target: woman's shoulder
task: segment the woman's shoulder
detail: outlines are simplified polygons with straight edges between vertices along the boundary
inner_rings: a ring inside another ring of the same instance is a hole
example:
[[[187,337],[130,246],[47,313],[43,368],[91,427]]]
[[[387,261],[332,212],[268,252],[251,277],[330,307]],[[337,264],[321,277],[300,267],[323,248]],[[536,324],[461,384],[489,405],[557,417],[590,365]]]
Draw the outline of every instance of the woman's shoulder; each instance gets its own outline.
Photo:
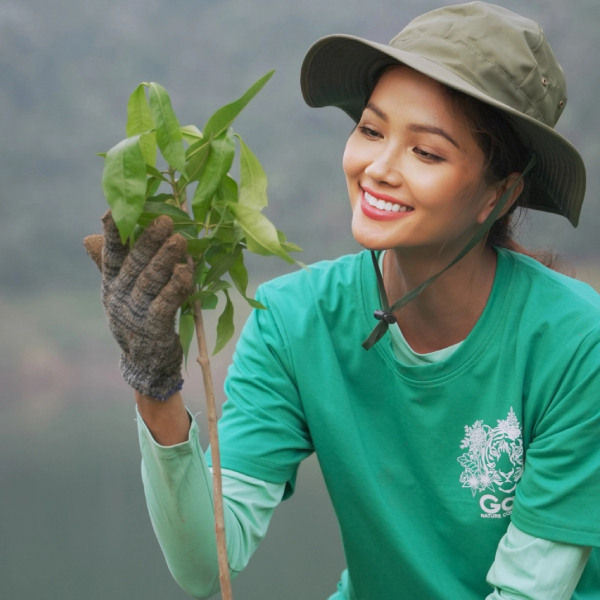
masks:
[[[504,258],[513,264],[510,294],[521,299],[523,317],[542,322],[546,325],[553,323],[558,327],[563,327],[589,331],[600,328],[600,294],[588,284],[568,275],[552,270],[529,256],[503,249]]]
[[[326,336],[336,335],[351,328],[362,311],[362,293],[364,274],[370,257],[368,252],[364,251],[356,254],[342,256],[334,260],[324,260],[311,264],[307,267],[274,279],[261,285],[257,291],[256,298],[268,308],[270,316],[266,314],[256,316],[267,320],[271,318],[280,330],[286,330],[288,338],[303,340],[309,330],[312,338],[316,339],[320,332]]]
[[[590,285],[574,277],[549,268],[533,258],[523,254],[504,249],[503,250],[513,263],[519,281],[528,285],[552,290],[559,295],[563,294],[567,299],[584,304],[590,304],[591,309],[600,311],[600,294],[593,289]]]
[[[277,277],[261,285],[259,290],[273,300],[281,299],[287,302],[293,299],[305,299],[338,296],[346,291],[359,285],[361,274],[361,267],[365,258],[366,251],[353,254],[348,254],[332,260],[324,260],[313,263],[292,273]]]

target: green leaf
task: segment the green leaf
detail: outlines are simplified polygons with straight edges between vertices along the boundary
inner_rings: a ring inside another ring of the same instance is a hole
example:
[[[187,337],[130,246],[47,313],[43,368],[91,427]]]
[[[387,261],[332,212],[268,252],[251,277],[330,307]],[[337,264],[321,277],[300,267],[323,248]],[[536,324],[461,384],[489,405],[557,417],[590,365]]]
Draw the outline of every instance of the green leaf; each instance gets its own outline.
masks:
[[[145,202],[156,203],[164,203],[168,201],[173,201],[173,195],[171,194],[159,194],[147,198]]]
[[[196,239],[197,232],[196,231],[195,226],[193,226],[182,224],[174,224],[174,232],[181,234],[187,241],[194,239]],[[301,263],[296,263],[299,264]]]
[[[236,135],[239,140],[241,149],[240,166],[240,184],[239,203],[259,211],[268,205],[268,201],[266,192],[267,184],[267,177],[260,163],[256,157],[245,144],[240,136]]]
[[[137,222],[143,210],[146,191],[146,173],[145,160],[139,144],[139,135],[125,139],[108,151],[105,162],[102,178],[102,187],[107,200],[112,210],[112,215],[119,231],[122,243],[126,241]]]
[[[220,279],[222,275],[229,271],[231,265],[235,262],[237,253],[240,253],[240,249],[236,249],[235,253],[227,253],[213,261],[204,281],[204,285],[207,286]]]
[[[192,144],[203,137],[199,129],[194,125],[187,125],[189,126],[184,126],[180,128],[182,135],[183,139],[190,144]]]
[[[146,166],[146,170],[147,174],[168,183],[169,181],[159,170],[152,166],[147,163]]]
[[[127,107],[127,116],[126,133],[127,137],[131,137],[135,135],[142,134],[154,128],[154,124],[151,111],[146,98],[145,86],[141,83],[130,96]]]
[[[283,249],[287,252],[303,252],[303,249],[297,245],[291,242],[282,242],[281,245]]]
[[[156,202],[146,201],[143,206],[144,213],[155,215],[167,215],[171,217],[175,224],[193,224],[193,221],[186,212],[175,206],[160,201]]]
[[[244,231],[238,222],[234,221],[233,226],[233,239],[230,243],[234,245],[242,241],[246,242],[245,241],[245,235]]]
[[[202,139],[188,148],[188,152],[186,154],[186,176],[184,179],[185,184],[198,180],[200,177],[206,164],[210,148],[210,139],[206,140]]]
[[[202,310],[212,310],[216,308],[218,303],[218,298],[216,294],[210,293],[204,297],[201,301],[201,306]]]
[[[137,240],[143,231],[145,229],[138,224],[136,224],[131,233],[129,237],[130,250],[131,249],[132,249],[137,241]]]
[[[154,131],[141,135],[140,140],[140,145],[146,162],[149,166],[153,166],[156,164],[157,148],[156,132]]]
[[[206,216],[210,203],[220,184],[229,171],[232,165],[235,151],[235,143],[231,131],[228,131],[217,138],[211,140],[208,158],[200,181],[192,199],[192,205],[194,210],[194,214],[197,221],[203,222]]]
[[[238,187],[237,183],[233,178],[228,175],[227,174],[223,180],[222,180],[216,193],[219,201],[226,202],[238,202]]]
[[[211,243],[211,240],[204,238],[199,239],[187,240],[187,253],[197,258],[203,254],[207,249]]]
[[[192,313],[183,311],[180,313],[179,326],[179,335],[185,358],[185,367],[187,371],[187,362],[189,351],[195,328],[194,325],[194,318]]]
[[[174,225],[174,231],[181,234],[187,239],[195,239],[197,236],[195,226],[187,213],[173,205],[162,202],[146,202],[144,205],[144,211],[140,216],[138,221],[144,228],[161,215],[168,215],[173,219]]]
[[[229,273],[234,284],[242,296],[246,299],[246,294],[248,282],[248,274],[244,264],[243,253],[239,251],[236,255],[235,261],[233,261],[229,269]]]
[[[261,303],[251,298],[247,297],[248,274],[244,264],[243,253],[239,252],[236,256],[236,260],[232,264],[229,269],[229,273],[234,284],[244,299],[248,302],[251,307],[258,309],[266,310],[266,307]]]
[[[258,301],[254,299],[248,298],[247,297],[245,298],[249,305],[253,308],[261,310],[269,310],[263,304]]]
[[[303,249],[293,243],[288,241],[286,236],[282,231],[277,230],[278,238],[282,247],[288,252],[303,252]]]
[[[106,157],[107,153],[105,152],[100,152],[95,154],[98,156],[101,157]]]
[[[215,293],[219,291],[223,291],[223,290],[232,288],[232,285],[228,282],[224,280],[220,280],[212,283],[208,286],[207,291],[209,291]]]
[[[204,282],[204,281],[208,268],[206,264],[205,257],[203,256],[196,267],[194,275],[194,283],[202,287]]]
[[[211,310],[217,307],[218,302],[218,298],[213,291],[209,291],[203,290],[203,291],[196,292],[188,298],[188,302],[192,303],[196,301],[200,301],[201,309],[206,310]]]
[[[227,290],[223,290],[226,297],[226,305],[218,321],[217,328],[217,338],[215,348],[212,355],[214,355],[224,348],[227,343],[232,337],[234,333],[234,323],[233,321],[234,309]]]
[[[213,242],[209,248],[206,253],[206,260],[209,265],[212,265],[218,260],[228,253],[228,250],[225,245]]]
[[[145,196],[147,200],[147,198],[152,196],[156,193],[159,188],[161,184],[161,180],[154,177],[149,177],[147,180],[146,192]],[[148,167],[148,165],[145,166]]]
[[[216,228],[216,233],[208,239],[217,240],[230,246],[230,247],[234,247],[239,241],[236,236],[237,232],[234,228],[231,223],[227,224],[227,223]]]
[[[169,165],[183,174],[185,173],[185,153],[182,134],[178,120],[172,108],[170,99],[168,94],[164,88],[155,82],[149,83],[149,91],[150,107],[156,130],[156,136],[157,142],[163,156]]]
[[[290,263],[295,262],[282,247],[279,240],[275,226],[263,215],[259,212],[241,204],[228,202],[227,206],[245,232],[248,249],[254,253],[262,255],[275,255]]]
[[[210,212],[210,219],[211,226],[205,236],[206,238],[211,239],[216,238],[221,239],[219,233],[227,215],[228,211],[225,209],[217,210],[214,206]],[[215,220],[218,219],[218,221],[215,226]],[[230,222],[233,219],[230,215]]]
[[[211,239],[216,238],[229,245],[234,248],[239,240],[238,236],[239,228],[234,228],[234,218],[230,212],[223,203],[225,201],[237,202],[237,182],[227,175],[221,182],[214,197],[215,201],[210,208],[209,220],[211,224],[210,229],[205,236]]]
[[[205,145],[209,144],[213,140],[210,138],[201,138],[196,140],[187,148],[186,153],[186,159],[189,160],[193,155],[201,150]]]
[[[155,132],[148,132],[155,128],[152,116],[146,97],[145,86],[141,83],[130,96],[127,107],[127,118],[126,133],[127,137],[140,135],[140,146],[146,163],[153,167],[156,163],[156,152],[157,148]]]
[[[203,135],[207,137],[211,136],[216,137],[229,128],[237,116],[261,89],[272,76],[275,71],[271,71],[261,78],[255,83],[237,100],[218,109],[209,119],[204,128]]]

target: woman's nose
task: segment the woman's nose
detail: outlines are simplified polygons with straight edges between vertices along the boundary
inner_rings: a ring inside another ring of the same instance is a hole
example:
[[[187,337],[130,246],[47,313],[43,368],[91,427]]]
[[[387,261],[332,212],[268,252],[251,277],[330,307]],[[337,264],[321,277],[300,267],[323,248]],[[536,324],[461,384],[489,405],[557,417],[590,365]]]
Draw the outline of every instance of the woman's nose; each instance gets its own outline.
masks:
[[[384,183],[394,187],[399,186],[403,179],[400,170],[399,158],[389,149],[374,157],[371,163],[365,169],[365,174],[379,183]]]

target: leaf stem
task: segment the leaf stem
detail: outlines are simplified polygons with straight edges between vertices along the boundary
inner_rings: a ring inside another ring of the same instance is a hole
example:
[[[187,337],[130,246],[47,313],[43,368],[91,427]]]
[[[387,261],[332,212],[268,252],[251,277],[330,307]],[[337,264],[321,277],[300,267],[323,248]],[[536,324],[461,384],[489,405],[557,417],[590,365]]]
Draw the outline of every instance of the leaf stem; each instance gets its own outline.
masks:
[[[175,169],[172,167],[168,167],[168,174],[170,179],[169,182],[172,188],[173,192],[173,197],[178,207],[182,206],[179,199],[179,191],[177,185],[177,181],[175,178]]]

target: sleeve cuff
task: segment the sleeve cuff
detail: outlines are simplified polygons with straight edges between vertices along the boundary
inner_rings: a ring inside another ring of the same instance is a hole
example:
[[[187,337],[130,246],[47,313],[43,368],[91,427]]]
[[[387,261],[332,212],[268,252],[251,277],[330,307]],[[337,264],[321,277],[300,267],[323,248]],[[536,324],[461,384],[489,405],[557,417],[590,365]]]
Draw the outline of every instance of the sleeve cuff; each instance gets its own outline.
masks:
[[[153,448],[154,452],[164,457],[169,455],[181,453],[183,451],[191,451],[192,447],[191,442],[199,436],[199,430],[193,415],[186,406],[187,413],[190,420],[190,426],[187,439],[181,443],[169,446],[165,446],[158,443],[154,438],[139,412],[137,404],[135,408],[138,432],[139,438],[145,442]]]

